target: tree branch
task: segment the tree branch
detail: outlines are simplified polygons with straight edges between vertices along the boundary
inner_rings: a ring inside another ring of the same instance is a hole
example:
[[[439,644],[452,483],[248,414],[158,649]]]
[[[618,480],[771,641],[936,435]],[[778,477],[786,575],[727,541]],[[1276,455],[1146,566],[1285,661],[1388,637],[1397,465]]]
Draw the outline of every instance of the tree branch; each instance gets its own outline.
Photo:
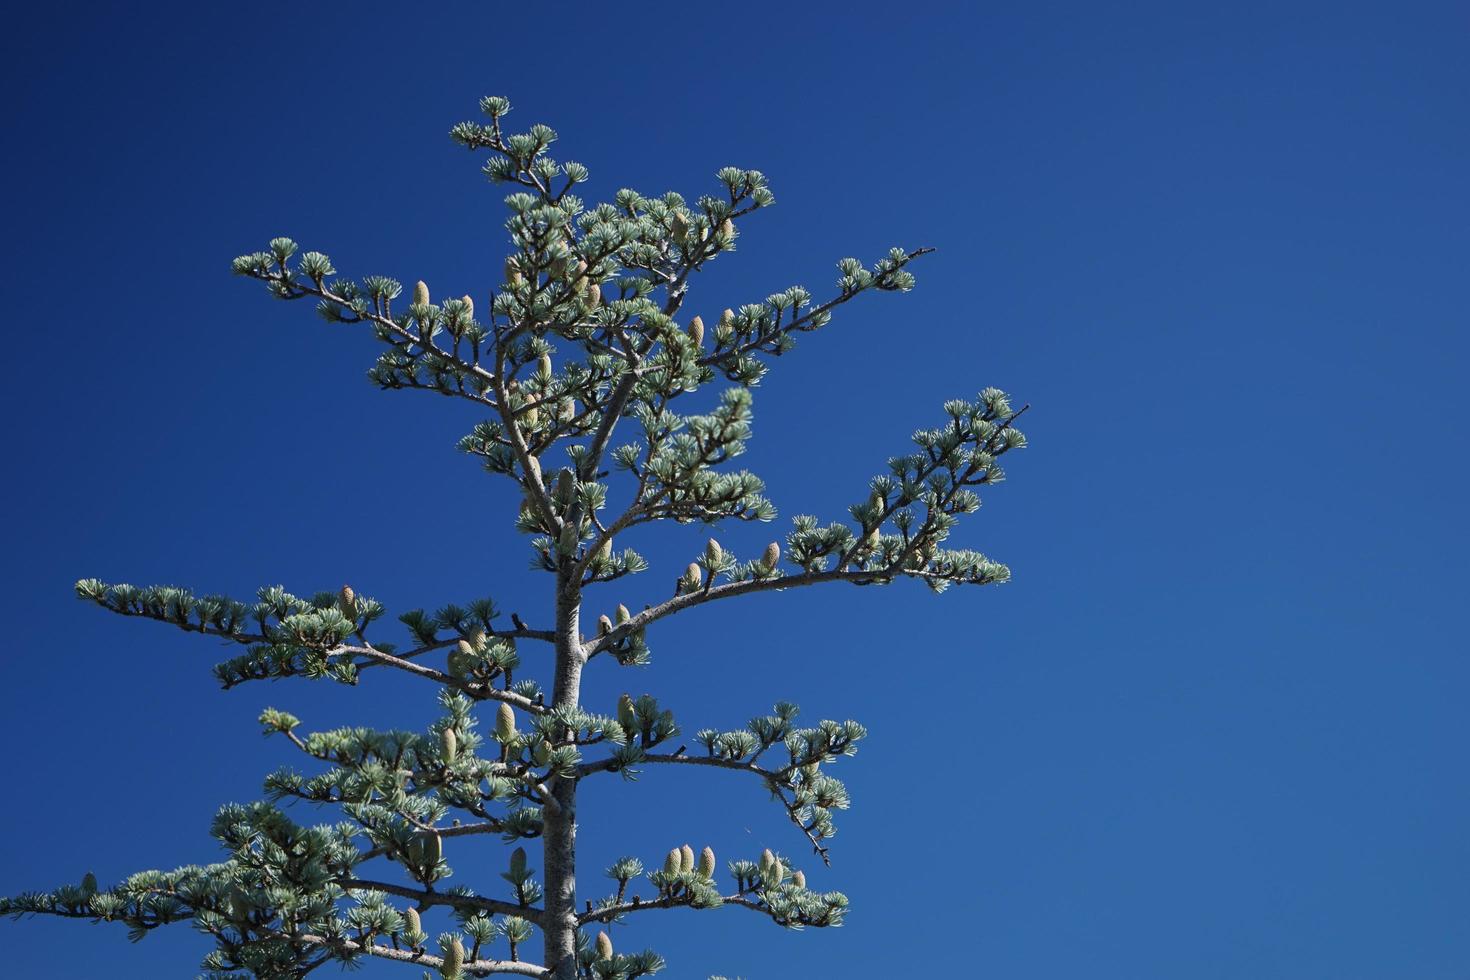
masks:
[[[363,943],[343,938],[334,938],[305,933],[291,934],[280,933],[280,938],[297,941],[339,950],[404,962],[409,962],[436,969],[443,963],[442,957],[370,943]],[[461,971],[467,974],[480,977],[503,974],[542,978],[550,977],[552,973],[544,967],[535,964],[513,961],[489,960],[475,960],[464,964]]]
[[[421,907],[440,906],[471,909],[496,914],[519,916],[539,923],[541,909],[500,900],[428,891],[390,883],[344,877],[337,880],[337,884],[347,890],[366,891],[377,891],[416,901]]]
[[[693,897],[686,895],[664,897],[650,901],[642,901],[636,898],[630,901],[585,912],[578,916],[578,925],[598,922],[607,923],[630,912],[691,906]],[[738,893],[727,896],[721,896],[721,905],[731,905],[770,915],[770,911],[758,903]]]

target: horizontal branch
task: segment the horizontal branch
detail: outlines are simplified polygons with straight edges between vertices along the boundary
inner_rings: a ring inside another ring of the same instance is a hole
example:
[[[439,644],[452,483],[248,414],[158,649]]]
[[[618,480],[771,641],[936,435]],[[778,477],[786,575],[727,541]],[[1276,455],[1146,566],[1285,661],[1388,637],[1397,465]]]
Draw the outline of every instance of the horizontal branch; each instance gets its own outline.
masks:
[[[515,903],[475,896],[468,896],[436,892],[383,882],[350,878],[340,878],[336,883],[347,890],[377,891],[416,901],[422,907],[437,906],[471,909],[496,914],[518,916],[539,923],[542,914],[539,908],[519,905]]]
[[[578,925],[599,922],[605,923],[628,913],[647,910],[692,907],[692,896],[686,895],[666,896],[650,901],[642,901],[636,898],[630,901],[585,912],[578,916]],[[721,897],[721,904],[736,906],[769,915],[769,910],[757,902],[739,893]]]
[[[282,933],[281,938],[339,950],[404,962],[409,962],[436,969],[442,965],[444,959],[433,955],[369,943],[357,942],[343,938],[334,938],[305,933],[291,934]],[[475,960],[463,964],[461,972],[474,976],[488,976],[503,974],[542,978],[551,976],[550,971],[539,965],[515,961],[491,960]]]
[[[762,768],[752,763],[709,756],[693,756],[675,753],[646,755],[635,764],[640,765],[645,763],[694,765],[721,768],[757,774],[767,778],[776,778],[780,774]],[[581,764],[578,768],[578,776],[582,777],[596,772],[614,770],[616,759],[608,758],[597,762]]]

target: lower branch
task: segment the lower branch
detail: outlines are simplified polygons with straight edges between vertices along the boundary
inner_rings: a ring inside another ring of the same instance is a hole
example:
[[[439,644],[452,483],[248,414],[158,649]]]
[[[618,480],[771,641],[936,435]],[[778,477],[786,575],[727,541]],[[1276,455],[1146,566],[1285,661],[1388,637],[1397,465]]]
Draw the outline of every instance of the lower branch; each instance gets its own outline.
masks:
[[[350,891],[377,891],[416,901],[422,908],[436,905],[481,911],[494,914],[518,916],[538,923],[542,913],[538,908],[487,898],[428,891],[390,883],[352,878],[337,879],[337,884]]]
[[[333,938],[309,934],[282,935],[282,938],[349,952],[404,962],[410,962],[436,969],[442,965],[444,959],[433,955],[369,943],[361,943],[346,939]],[[476,960],[464,963],[461,972],[473,976],[482,977],[503,974],[542,978],[549,977],[551,973],[540,965],[514,961],[488,960]]]

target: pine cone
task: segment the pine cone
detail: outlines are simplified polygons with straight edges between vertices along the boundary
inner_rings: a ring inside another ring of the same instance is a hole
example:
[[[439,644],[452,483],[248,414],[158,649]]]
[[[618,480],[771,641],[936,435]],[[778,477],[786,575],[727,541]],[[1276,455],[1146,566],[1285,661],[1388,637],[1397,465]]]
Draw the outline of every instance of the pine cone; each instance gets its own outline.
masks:
[[[629,694],[623,693],[619,699],[617,713],[619,724],[631,737],[636,726],[636,715],[632,698]]]
[[[503,744],[507,744],[514,740],[516,733],[516,722],[514,712],[510,705],[503,702],[498,707],[495,730],[497,739]]]
[[[406,928],[406,932],[416,935],[421,935],[423,932],[420,914],[417,909],[413,907],[409,907],[405,912]]]
[[[457,980],[461,973],[464,961],[465,951],[461,941],[457,936],[452,942],[449,949],[445,953],[440,969],[441,976],[449,980]]]
[[[676,848],[670,851],[666,858],[663,869],[665,874],[670,876],[679,874],[682,866],[682,858],[680,849]]]
[[[716,857],[712,848],[707,846],[701,851],[699,863],[699,872],[701,876],[707,879],[713,878],[716,868]]]
[[[425,306],[430,305],[430,295],[429,290],[425,282],[420,279],[415,286],[413,300],[414,305]]]
[[[611,939],[605,931],[599,931],[595,941],[596,951],[598,959],[603,960],[611,960],[614,955],[614,948]]]
[[[762,562],[763,566],[769,571],[774,571],[777,567],[780,561],[781,551],[779,544],[773,541],[767,546],[763,555]]]
[[[695,867],[695,855],[693,849],[689,844],[685,844],[679,849],[680,855],[680,870],[684,873],[692,872]]]
[[[796,887],[803,889],[806,889],[806,879],[803,871],[798,870],[793,873],[792,880]]]
[[[705,328],[702,318],[696,315],[692,319],[688,325],[687,330],[688,335],[696,347],[702,346]]]
[[[444,728],[441,732],[441,738],[443,755],[447,763],[453,763],[456,759],[458,745],[456,732],[451,728]]]
[[[357,611],[354,592],[350,586],[343,584],[338,599],[339,609],[345,617],[354,622],[357,618]]]
[[[708,540],[705,553],[706,564],[713,569],[718,567],[722,561],[723,557],[723,552],[721,546],[714,538]]]
[[[613,625],[612,620],[605,614],[601,614],[598,620],[600,634],[610,633],[613,629]]]

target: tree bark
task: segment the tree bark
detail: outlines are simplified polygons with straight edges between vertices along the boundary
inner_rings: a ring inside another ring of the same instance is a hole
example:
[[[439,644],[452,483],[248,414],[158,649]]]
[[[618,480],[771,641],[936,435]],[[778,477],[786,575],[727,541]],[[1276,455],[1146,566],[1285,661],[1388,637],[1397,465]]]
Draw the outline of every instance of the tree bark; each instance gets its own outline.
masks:
[[[543,850],[545,889],[543,929],[544,941],[544,963],[556,980],[576,980],[576,947],[577,925],[575,865],[577,779],[556,777],[549,788],[560,806],[558,813],[543,809]],[[579,629],[580,596],[577,583],[559,581],[556,615],[556,666],[552,702],[556,706],[578,705],[583,658]]]

